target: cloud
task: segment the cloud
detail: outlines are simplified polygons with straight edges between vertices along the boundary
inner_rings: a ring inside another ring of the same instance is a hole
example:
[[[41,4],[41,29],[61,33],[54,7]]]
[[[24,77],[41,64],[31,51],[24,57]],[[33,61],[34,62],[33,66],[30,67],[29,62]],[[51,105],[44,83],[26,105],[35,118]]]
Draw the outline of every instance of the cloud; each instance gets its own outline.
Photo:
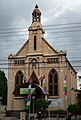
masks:
[[[38,4],[40,9],[42,13],[42,24],[45,25],[43,26],[53,24],[51,25],[58,24],[63,24],[75,22],[75,23],[81,21],[81,0],[75,0],[77,1],[71,0],[51,0],[49,3],[49,0],[43,1],[45,0],[29,0],[31,1],[26,0],[22,1],[23,0],[0,0],[0,33],[5,31],[4,30],[2,31],[1,29],[5,28],[9,28],[24,27],[24,26],[28,28],[21,31],[27,30],[30,25],[31,25],[32,19],[32,12],[34,8],[35,5]],[[81,32],[66,32],[59,34],[59,32],[56,34],[52,33],[52,34],[49,33],[51,32],[46,30],[47,35],[46,35],[48,42],[52,43],[56,49],[63,49],[67,50],[68,54],[68,58],[75,57],[79,58],[81,50],[81,45],[80,47],[81,42],[79,37],[76,36],[80,36]],[[22,36],[14,36],[14,34],[13,33],[13,37],[0,37],[0,58],[7,59],[7,56],[11,53],[13,53],[17,51],[28,38],[28,35]],[[57,30],[55,28],[53,25],[53,32]],[[75,30],[70,28],[68,28],[64,30]],[[4,36],[4,34],[0,34],[0,36]],[[9,34],[5,34],[8,35],[12,35],[10,32]],[[15,34],[21,34],[21,32],[17,33]],[[81,28],[76,28],[80,30]],[[74,35],[76,37],[71,37]],[[70,37],[65,37],[65,36],[69,36]],[[47,28],[45,27],[44,27],[45,29]],[[59,29],[59,30],[63,31],[60,29]],[[76,50],[74,49],[75,47],[76,49]],[[75,46],[76,43],[76,48]],[[72,50],[69,49],[71,48]],[[76,56],[75,54],[76,52]],[[57,38],[54,38],[55,37]]]

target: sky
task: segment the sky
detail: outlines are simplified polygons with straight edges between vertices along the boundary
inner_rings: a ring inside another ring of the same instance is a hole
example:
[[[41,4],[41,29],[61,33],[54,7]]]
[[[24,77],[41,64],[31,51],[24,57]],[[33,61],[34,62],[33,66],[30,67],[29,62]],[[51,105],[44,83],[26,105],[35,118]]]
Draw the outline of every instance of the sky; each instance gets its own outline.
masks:
[[[81,21],[81,0],[50,0],[50,3],[49,0],[6,0],[0,0],[0,69],[4,71],[7,75],[7,60],[10,53],[15,54],[21,47],[26,41],[28,38],[28,28],[30,27],[32,20],[32,13],[34,8],[37,3],[38,5],[42,15],[42,19],[41,22],[44,28],[45,32],[45,37],[48,42],[57,50],[66,50],[67,52],[67,57],[76,71],[79,72],[81,71]]]

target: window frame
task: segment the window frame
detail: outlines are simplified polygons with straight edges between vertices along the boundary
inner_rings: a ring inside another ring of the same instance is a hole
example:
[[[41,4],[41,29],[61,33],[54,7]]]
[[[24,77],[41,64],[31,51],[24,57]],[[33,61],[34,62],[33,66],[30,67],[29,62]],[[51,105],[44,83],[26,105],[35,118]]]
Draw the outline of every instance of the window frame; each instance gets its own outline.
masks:
[[[36,42],[36,35],[34,35],[34,49],[35,51],[37,46],[36,45],[37,40]]]
[[[23,83],[23,80],[24,76],[21,70],[17,71],[17,72],[15,76],[15,87]]]
[[[55,69],[51,69],[48,76],[48,85],[49,89],[48,87],[49,92],[49,96],[58,96],[58,74],[56,70]],[[50,77],[51,75],[52,82],[50,82],[51,80],[50,81]]]

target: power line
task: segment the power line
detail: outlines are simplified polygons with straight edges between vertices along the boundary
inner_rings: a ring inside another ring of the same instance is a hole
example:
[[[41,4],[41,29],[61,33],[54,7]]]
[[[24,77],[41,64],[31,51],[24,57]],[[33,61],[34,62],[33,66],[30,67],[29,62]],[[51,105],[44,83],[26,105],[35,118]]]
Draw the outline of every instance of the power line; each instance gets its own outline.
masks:
[[[10,34],[11,33],[12,34],[17,33],[26,32],[28,31],[9,31],[7,32],[0,32],[0,34]]]
[[[26,67],[21,66],[23,67],[9,67],[11,68],[6,67],[2,67],[2,69],[0,66],[0,70],[3,69],[24,69]],[[65,66],[60,67],[56,66],[58,67],[39,67],[40,68],[44,68],[46,70],[47,69],[48,71],[48,68],[52,69],[53,68],[61,69],[64,68],[70,68]],[[79,66],[77,65],[72,67],[77,68],[81,69],[81,65]],[[32,68],[32,67],[31,66],[31,68]]]
[[[57,64],[57,63],[45,62],[33,62],[30,64],[40,64],[38,63],[43,64]],[[0,62],[0,65],[11,65],[12,64],[16,65],[17,64],[13,62],[13,63],[6,62],[2,62],[1,64]],[[81,60],[77,60],[79,59],[75,60],[70,60],[70,62],[76,62],[81,63]],[[60,63],[65,64],[66,63],[67,65],[67,61],[59,61],[58,65]],[[22,64],[26,65],[24,64],[29,64],[29,62],[26,62]]]
[[[47,27],[54,27],[55,28],[55,26],[59,26],[57,27],[62,26],[64,27],[61,28],[56,28],[57,29],[65,29],[69,27],[69,28],[75,28],[79,27],[77,28],[81,27],[80,24],[81,25],[81,24],[81,22],[73,22],[71,23],[67,23],[63,24],[65,23],[61,24],[63,23],[59,24],[54,24],[46,25],[42,25],[47,28]],[[13,27],[9,28],[11,27],[7,28],[0,28],[0,31],[6,31],[11,30],[9,31],[14,30],[18,30],[22,29],[20,30],[24,29],[28,30],[26,29],[30,27],[24,26],[21,27]],[[71,26],[72,25],[78,25],[79,23],[80,25],[78,26]],[[63,26],[67,25],[66,27]],[[34,27],[36,27],[35,25]],[[49,29],[47,29],[47,30],[48,30]],[[69,26],[69,25],[70,25],[70,26]]]
[[[43,38],[47,39],[48,43],[51,39],[51,41],[55,40],[51,38],[59,38],[56,40],[60,41],[59,40],[62,42],[68,42],[68,39],[64,39],[67,38],[81,38],[81,35],[78,36],[61,36],[57,37],[59,36],[54,37],[56,36],[48,37],[50,36],[46,36]],[[26,38],[27,34],[26,36],[22,35],[21,36],[22,36],[26,37],[22,39],[20,38],[9,39],[5,41],[4,39],[4,42],[13,41],[13,40],[16,41],[23,41],[28,38]],[[17,35],[19,38],[20,36],[21,35]],[[3,42],[3,39],[0,40],[1,41],[2,40]],[[81,41],[80,39],[77,40]],[[53,42],[56,43],[56,41]],[[10,36],[13,37],[15,36]],[[3,37],[4,37],[4,36],[3,35]],[[6,37],[6,36],[5,35],[5,37]],[[61,38],[62,38],[62,39],[61,40]]]
[[[71,62],[72,61],[76,61],[80,60],[81,62],[81,57],[76,57],[78,58],[73,57],[69,57],[69,61]],[[8,61],[8,59],[0,59],[0,62],[4,62]]]
[[[79,20],[78,22],[74,22],[64,23],[54,24],[50,25],[52,24],[48,25],[42,25],[45,26],[59,26],[70,25],[81,24],[81,22]]]
[[[17,36],[15,37],[20,36],[27,36],[27,34],[19,34],[21,35],[16,34],[14,35],[1,35],[0,37],[12,37]]]
[[[78,22],[74,22],[66,23],[62,23],[58,24],[60,23],[56,24],[43,25],[44,27],[55,26],[59,26],[70,25],[74,25],[81,24],[81,22],[79,20]],[[26,29],[30,27],[24,26],[21,27],[14,27],[4,28],[0,28],[0,30],[9,30],[22,29]]]
[[[48,34],[46,35],[53,34],[58,34],[56,33],[61,34],[68,32],[66,33],[71,32],[81,32],[81,30],[67,30],[65,31],[54,31],[56,32],[53,31],[45,34],[45,35]],[[21,36],[27,36],[29,34],[13,34],[15,35],[11,34],[12,35],[8,34],[10,35],[0,35],[0,37],[8,37]]]
[[[27,27],[20,27],[20,28],[5,28],[5,29],[0,29],[0,31],[2,30],[4,30],[3,32],[0,32],[0,34],[2,34],[2,35],[0,35],[0,37],[13,37],[16,36],[17,37],[17,36],[25,36],[26,35],[27,36],[28,34],[20,34],[22,32],[24,33],[27,32],[27,30],[24,30],[24,31],[19,31],[19,29],[24,29],[25,28],[26,29]],[[66,29],[66,28],[72,29],[72,28],[80,28],[81,26],[70,26],[70,27],[67,26],[65,27],[62,27],[61,28],[59,27],[59,28],[49,28],[47,30],[54,30],[53,31],[46,34],[51,34],[52,33],[54,34],[54,33],[65,33],[65,32],[80,32],[81,31],[80,29],[77,30],[66,30],[66,31],[62,31],[60,30],[60,31],[56,31],[54,32],[55,29]],[[62,25],[71,25],[72,24],[72,25],[81,24],[81,22],[76,22],[76,23],[67,23],[67,24],[61,24],[61,27]],[[53,25],[53,24],[52,25],[48,25],[48,26],[52,26],[53,27],[53,26],[59,26],[60,24]],[[9,34],[9,35],[3,35],[3,34]],[[19,34],[14,34],[14,33],[19,33]],[[12,30],[16,30],[16,31],[12,31]],[[5,30],[6,30],[6,33]],[[9,31],[9,30],[11,30]],[[12,33],[10,34],[10,33]],[[7,31],[8,30],[8,31]],[[17,30],[18,30],[18,31]],[[12,35],[11,34],[12,34]],[[14,34],[14,35],[13,35]],[[71,37],[72,37],[72,36]],[[78,37],[78,36],[77,37]]]
[[[81,30],[69,30],[65,31],[61,31],[51,32],[48,33],[59,33],[57,34],[61,33],[70,32],[80,32]]]
[[[72,33],[73,31],[73,33],[77,32],[80,33],[81,29],[80,30],[81,25],[80,27],[81,23],[81,22],[74,22],[76,23],[71,23],[61,24],[57,24],[53,25],[55,24],[49,25],[48,26],[47,24],[46,29],[48,33],[45,35],[51,35],[52,33],[52,35],[56,34],[56,36],[58,32],[58,35],[60,34],[59,33],[64,33],[65,34],[66,33],[70,32],[68,33]],[[27,29],[27,27],[22,27],[18,28],[8,28],[0,29],[0,35],[1,39],[3,36],[4,38],[7,37],[14,37],[12,38],[17,37],[16,41],[16,45],[15,46],[20,44],[18,43],[17,45],[18,37],[22,37],[20,36],[25,37],[26,35],[26,38],[28,34],[20,34],[23,32],[24,33],[28,31],[22,29]],[[81,37],[80,34],[77,36],[74,35],[74,36],[70,34],[70,36],[60,36],[58,37],[58,36],[54,37],[52,38],[56,38],[59,39],[59,38],[62,40],[61,43],[63,43],[63,42],[63,40],[61,38],[66,38],[72,37],[70,38],[75,37],[78,39],[78,42],[80,41],[81,40],[77,38],[80,38]],[[79,43],[76,44],[75,43],[71,43],[71,45],[79,45],[77,44]],[[78,51],[79,50],[80,52],[80,48],[77,48],[76,51]],[[65,44],[67,40],[68,43],[68,39],[66,39],[64,42]],[[67,46],[65,45],[59,44],[63,47],[63,46]],[[80,61],[76,61],[75,63],[78,63],[76,62],[80,63]],[[52,43],[56,43],[59,41],[55,42],[50,42]],[[74,49],[76,48],[73,49],[73,48],[69,50],[76,50]],[[8,38],[7,42],[10,41]],[[3,47],[5,45],[2,45],[2,49]],[[1,54],[5,54],[7,53],[3,53]],[[59,31],[55,31],[58,30],[59,29]],[[51,32],[48,31],[51,30]],[[48,36],[47,40],[49,38]],[[9,43],[8,47],[10,45]],[[69,52],[71,53],[73,51]],[[80,58],[79,56],[78,60]],[[69,49],[69,47],[67,48]],[[74,26],[75,25],[77,26]],[[76,29],[77,28],[79,29]],[[68,29],[70,30],[67,30]],[[2,31],[4,32],[1,32]],[[5,34],[7,35],[4,35]],[[62,35],[64,35],[62,34],[61,34]],[[20,39],[19,40],[20,42]]]
[[[0,32],[1,31],[14,30],[23,29],[27,29],[26,25],[25,27],[17,27],[5,28],[0,28]]]
[[[22,42],[26,42],[27,41],[23,41],[21,42],[20,44],[20,40],[18,41],[15,40],[15,41],[8,42],[10,43],[6,44],[2,43],[0,44],[1,48],[5,47],[5,46],[9,48],[9,45],[11,45],[14,46],[21,46],[23,45],[21,43],[22,43],[25,44]],[[70,46],[74,46],[74,45],[79,46],[81,46],[79,43],[75,43],[76,42],[70,43],[67,41],[63,42],[65,41],[61,41],[61,42],[62,43],[58,44],[58,47],[60,44],[61,48],[63,46],[65,46],[63,47],[68,46],[69,49],[70,47]],[[49,41],[49,44],[53,44],[51,45],[56,44],[57,45],[58,41],[52,42],[54,41]],[[77,41],[79,42],[81,40]],[[71,47],[71,48],[72,49],[74,48]],[[12,44],[12,42],[13,42],[13,45]],[[6,40],[6,42],[7,42],[7,41]],[[32,47],[31,46],[31,48],[32,48]],[[76,49],[77,49],[77,48],[76,47]]]
[[[72,26],[72,27],[66,26],[66,27],[55,27],[53,26],[52,28],[47,28],[45,30],[67,29],[66,28],[73,29],[73,28],[81,28],[81,26]],[[54,28],[53,28],[54,27]]]
[[[0,32],[0,34],[15,33],[15,32],[27,32],[27,30],[26,27],[23,27],[23,28],[10,28],[10,29],[6,28],[5,29],[0,29],[0,31],[2,31],[2,32]],[[54,25],[51,25],[52,28],[47,28],[45,30],[67,29],[66,28],[73,29],[73,28],[81,28],[81,26],[66,26],[66,27],[54,27]],[[26,30],[24,30],[25,28]],[[36,26],[33,26],[36,27]],[[18,29],[21,29],[21,30]],[[20,31],[23,30],[23,31]],[[54,27],[54,28],[53,27]],[[14,31],[15,30],[15,31]],[[6,32],[5,32],[6,31]]]
[[[47,39],[56,38],[60,39],[59,38],[61,39],[62,37],[62,39],[69,38],[69,37],[72,38],[72,37],[75,38],[81,38],[81,35],[78,36],[77,34],[77,36],[73,35],[69,36],[65,35],[67,36],[53,36],[51,37],[47,36]],[[66,40],[67,40],[68,39],[66,39]]]

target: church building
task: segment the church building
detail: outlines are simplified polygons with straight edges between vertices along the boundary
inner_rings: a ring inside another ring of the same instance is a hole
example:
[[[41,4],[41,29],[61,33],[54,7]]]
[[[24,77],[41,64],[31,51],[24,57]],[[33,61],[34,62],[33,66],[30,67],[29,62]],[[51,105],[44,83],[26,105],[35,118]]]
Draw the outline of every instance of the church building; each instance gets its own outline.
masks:
[[[67,58],[67,55],[65,51],[58,51],[53,48],[48,42],[48,40],[46,40],[44,36],[45,32],[41,23],[41,12],[39,9],[38,5],[36,5],[32,13],[32,22],[29,28],[28,27],[29,36],[26,42],[15,55],[11,54],[9,55],[8,60],[8,90],[7,107],[7,111],[9,114],[13,112],[22,111],[25,109],[26,102],[26,98],[27,94],[26,93],[29,86],[30,78],[32,84],[31,88],[35,88],[35,99],[41,98],[43,97],[46,99],[51,100],[51,103],[49,107],[50,110],[59,109],[67,110],[68,105],[73,104],[76,102],[75,92],[71,89],[73,88],[77,88],[77,81],[76,72]],[[31,101],[32,103],[32,98]],[[44,86],[43,84],[44,82]]]

